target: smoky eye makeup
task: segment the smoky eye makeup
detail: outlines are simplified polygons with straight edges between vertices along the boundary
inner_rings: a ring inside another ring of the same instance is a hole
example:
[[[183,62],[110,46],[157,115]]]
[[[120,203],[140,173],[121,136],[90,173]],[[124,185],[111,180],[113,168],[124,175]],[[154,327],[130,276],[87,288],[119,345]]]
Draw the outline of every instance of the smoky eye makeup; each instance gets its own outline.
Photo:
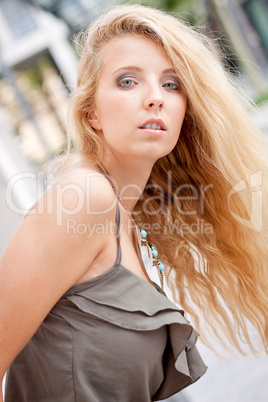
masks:
[[[117,78],[116,79],[116,84],[119,86],[121,86],[122,82],[127,81],[125,80],[129,81],[133,81],[133,82],[138,79],[135,77],[130,73],[126,73],[126,74],[121,75]]]
[[[182,90],[182,86],[181,82],[177,79],[170,82],[173,82],[171,83],[175,83],[174,84],[177,88],[177,90]]]
[[[127,71],[122,74],[122,73],[117,77],[115,77],[115,82],[118,87],[127,88],[129,88],[135,85],[139,79],[136,74],[134,76],[133,71]],[[170,90],[182,90],[182,85],[180,79],[175,75],[170,75],[165,74],[162,80],[162,84],[160,85],[167,86],[168,84],[176,86],[174,87],[176,88],[170,88]]]
[[[166,78],[165,76],[164,82],[163,80],[164,85],[170,83],[170,84],[174,84],[177,88],[178,89],[182,89],[182,85],[180,79],[176,76],[167,76]]]

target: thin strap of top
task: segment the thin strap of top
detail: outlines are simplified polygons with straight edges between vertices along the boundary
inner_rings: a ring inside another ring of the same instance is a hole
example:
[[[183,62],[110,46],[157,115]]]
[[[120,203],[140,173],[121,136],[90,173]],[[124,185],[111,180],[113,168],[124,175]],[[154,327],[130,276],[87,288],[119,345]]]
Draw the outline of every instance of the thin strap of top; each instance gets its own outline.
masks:
[[[116,219],[117,236],[118,242],[118,248],[117,257],[115,265],[116,265],[120,264],[122,256],[120,240],[120,211],[118,202],[117,202]]]

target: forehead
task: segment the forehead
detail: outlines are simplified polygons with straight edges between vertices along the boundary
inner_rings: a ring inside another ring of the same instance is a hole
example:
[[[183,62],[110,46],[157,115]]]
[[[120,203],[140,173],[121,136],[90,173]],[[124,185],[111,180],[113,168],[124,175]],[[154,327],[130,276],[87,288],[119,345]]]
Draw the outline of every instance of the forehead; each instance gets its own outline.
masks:
[[[171,63],[166,55],[160,45],[152,40],[145,37],[134,35],[125,35],[122,37],[113,39],[103,47],[102,51],[103,67],[103,72],[112,72],[112,70],[128,65],[137,65],[137,67],[149,66],[159,66],[163,69],[171,67]]]

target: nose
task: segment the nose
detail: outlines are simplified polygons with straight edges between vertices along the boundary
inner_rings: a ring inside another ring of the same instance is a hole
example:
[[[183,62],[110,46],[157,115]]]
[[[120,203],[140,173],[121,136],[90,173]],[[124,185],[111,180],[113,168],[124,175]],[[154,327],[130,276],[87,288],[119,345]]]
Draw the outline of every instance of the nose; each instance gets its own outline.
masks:
[[[145,98],[144,103],[144,107],[147,109],[162,109],[164,105],[164,102],[163,97],[160,90],[155,88],[150,90],[149,90],[146,97]]]
[[[151,109],[162,109],[163,107],[163,101],[155,99],[155,100],[149,103],[148,108]]]

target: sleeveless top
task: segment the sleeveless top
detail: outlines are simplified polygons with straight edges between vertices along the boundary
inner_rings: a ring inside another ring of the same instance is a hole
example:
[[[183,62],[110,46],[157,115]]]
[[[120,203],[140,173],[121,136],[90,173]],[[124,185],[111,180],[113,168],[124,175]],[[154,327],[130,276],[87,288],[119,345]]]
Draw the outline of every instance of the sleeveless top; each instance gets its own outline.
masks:
[[[118,250],[116,263],[102,275],[72,287],[64,294],[49,313],[30,341],[14,360],[8,370],[6,379],[5,402],[148,402],[162,400],[178,392],[201,377],[207,369],[201,358],[195,345],[198,335],[179,309],[167,297],[158,284],[154,286],[125,267],[121,263],[120,230],[120,210],[117,204],[116,220],[118,239]]]

